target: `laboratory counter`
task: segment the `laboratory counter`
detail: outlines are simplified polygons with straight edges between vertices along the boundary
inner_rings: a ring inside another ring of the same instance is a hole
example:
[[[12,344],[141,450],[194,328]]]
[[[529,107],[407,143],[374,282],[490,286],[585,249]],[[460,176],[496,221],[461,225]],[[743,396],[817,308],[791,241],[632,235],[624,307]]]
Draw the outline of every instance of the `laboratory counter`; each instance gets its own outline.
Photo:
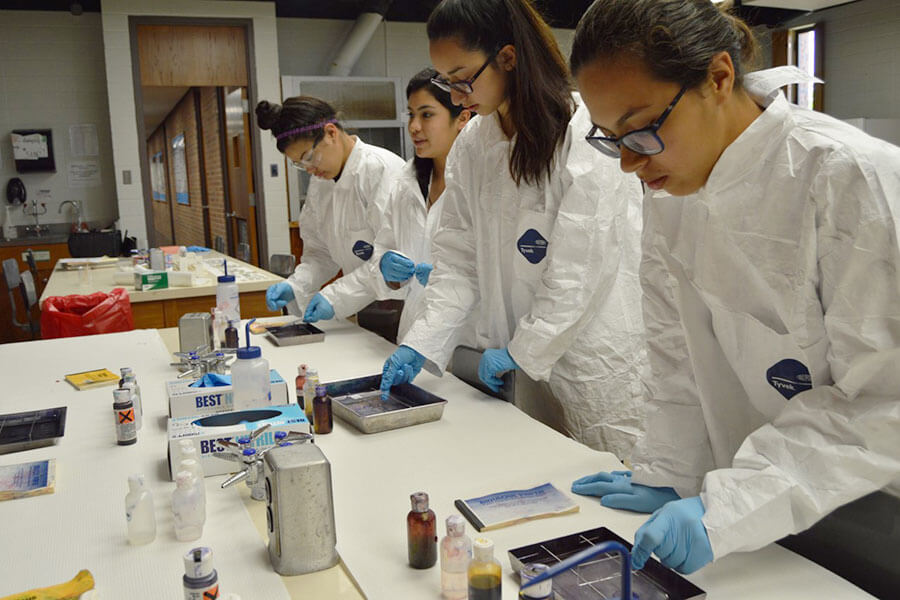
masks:
[[[189,287],[170,287],[156,290],[136,291],[133,284],[116,283],[114,279],[117,271],[117,267],[103,267],[91,268],[88,274],[84,275],[78,270],[65,269],[58,262],[54,269],[40,298],[41,306],[48,297],[99,292],[108,292],[117,287],[123,288],[128,292],[136,328],[152,329],[177,326],[179,318],[184,314],[192,312],[207,312],[215,305],[216,277],[223,274],[223,260],[228,259],[229,273],[235,275],[240,297],[242,317],[259,317],[280,314],[269,312],[265,304],[265,290],[276,282],[283,281],[282,277],[213,250],[206,252],[197,253],[201,267],[194,273],[194,285]]]
[[[176,542],[169,503],[173,486],[166,469],[166,399],[163,383],[177,375],[163,337],[172,345],[174,332],[142,331],[14,344],[0,347],[0,371],[9,388],[0,401],[0,414],[67,405],[69,413],[66,433],[58,445],[0,456],[0,466],[55,457],[58,471],[54,494],[0,502],[1,542],[9,550],[0,567],[0,596],[71,579],[81,569],[91,569],[103,598],[181,598],[182,554],[194,546],[211,546],[222,593],[236,592],[245,600],[297,598],[358,598],[351,577],[366,598],[417,599],[440,597],[440,569],[414,570],[407,565],[406,517],[412,492],[427,491],[443,537],[445,517],[456,513],[453,500],[552,483],[580,505],[577,513],[526,522],[486,533],[503,568],[503,599],[516,598],[518,587],[507,556],[507,550],[604,525],[629,541],[647,516],[604,508],[597,499],[570,494],[571,481],[590,472],[623,468],[615,457],[583,446],[532,419],[508,403],[489,398],[450,375],[438,378],[423,372],[415,383],[448,401],[440,421],[379,433],[365,435],[335,417],[333,433],[316,436],[316,442],[331,463],[338,551],[350,578],[344,577],[340,566],[319,574],[282,578],[271,570],[259,521],[264,505],[251,500],[244,485],[219,490],[225,476],[206,477],[207,518],[200,541]],[[815,598],[871,598],[852,584],[780,546],[771,545],[759,551],[730,555],[686,577],[714,599]],[[262,336],[253,337],[271,366],[291,382],[301,362],[317,369],[323,382],[377,374],[395,346],[347,321],[317,323],[326,332],[325,342],[276,348]],[[134,446],[116,446],[109,387],[78,392],[64,381],[63,374],[104,367],[114,370],[133,366],[142,389],[145,422]],[[157,539],[146,546],[128,546],[124,510],[127,475],[142,471],[156,499]]]

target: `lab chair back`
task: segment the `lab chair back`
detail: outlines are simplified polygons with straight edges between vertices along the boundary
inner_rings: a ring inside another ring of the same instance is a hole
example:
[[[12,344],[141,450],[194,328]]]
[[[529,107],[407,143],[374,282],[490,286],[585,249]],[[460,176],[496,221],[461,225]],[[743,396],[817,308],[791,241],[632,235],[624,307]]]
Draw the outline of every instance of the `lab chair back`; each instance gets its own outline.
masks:
[[[8,292],[11,309],[11,321],[14,326],[31,333],[32,339],[38,339],[40,330],[39,323],[32,313],[32,309],[37,303],[37,295],[32,274],[28,272],[20,273],[17,262],[14,258],[4,259],[2,266],[3,273]],[[18,321],[16,295],[20,296],[25,312],[26,320],[22,322]]]
[[[292,254],[273,254],[270,256],[269,267],[269,271],[284,278],[288,278],[294,271],[296,260]]]

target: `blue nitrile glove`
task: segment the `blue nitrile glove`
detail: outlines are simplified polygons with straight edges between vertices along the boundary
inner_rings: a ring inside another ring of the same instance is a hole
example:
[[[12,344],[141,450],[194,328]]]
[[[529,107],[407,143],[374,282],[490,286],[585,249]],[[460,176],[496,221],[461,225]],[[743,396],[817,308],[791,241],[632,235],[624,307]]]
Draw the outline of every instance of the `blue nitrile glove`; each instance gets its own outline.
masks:
[[[518,366],[512,358],[506,348],[502,349],[488,349],[484,351],[480,360],[478,370],[479,379],[494,392],[500,392],[504,382],[498,376],[507,371],[518,369]]]
[[[294,299],[294,292],[292,287],[289,283],[282,281],[269,287],[266,292],[266,300],[267,308],[272,312],[279,310]]]
[[[231,375],[224,375],[213,373],[207,373],[200,379],[190,384],[189,387],[214,387],[232,385],[232,380]]]
[[[380,269],[385,281],[390,282],[402,282],[407,280],[414,275],[416,266],[414,262],[407,258],[393,251],[389,251],[384,253],[380,261]]]
[[[632,553],[632,564],[635,569],[642,569],[651,554],[655,553],[663,565],[685,574],[690,574],[712,561],[713,555],[707,532],[702,522],[705,509],[700,498],[696,496],[667,503],[653,514],[636,532],[634,547]]]
[[[388,400],[390,388],[394,385],[410,382],[418,375],[425,363],[425,357],[410,347],[402,345],[387,359],[384,365],[382,379],[380,388],[382,400]]]
[[[320,293],[316,293],[309,302],[304,313],[303,320],[308,323],[313,323],[320,320],[331,320],[335,315],[333,307],[329,301]]]
[[[669,487],[654,487],[631,483],[631,471],[615,471],[611,472],[601,472],[574,480],[571,489],[573,493],[601,497],[600,503],[606,507],[644,513],[652,513],[668,502],[681,499],[674,489]]]
[[[430,274],[433,269],[433,265],[428,263],[422,263],[416,264],[415,271],[415,277],[423,287],[427,286],[429,280]]]

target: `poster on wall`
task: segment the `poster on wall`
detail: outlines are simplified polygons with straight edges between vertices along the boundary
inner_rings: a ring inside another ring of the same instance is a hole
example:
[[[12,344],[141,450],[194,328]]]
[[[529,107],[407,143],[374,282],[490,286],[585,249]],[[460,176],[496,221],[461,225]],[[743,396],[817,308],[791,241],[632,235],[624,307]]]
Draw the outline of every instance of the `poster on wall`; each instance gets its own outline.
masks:
[[[101,172],[99,162],[90,160],[70,160],[68,167],[68,186],[74,188],[88,188],[101,186]]]
[[[175,188],[175,199],[178,204],[189,205],[188,179],[186,161],[185,140],[183,133],[172,139],[172,150],[173,168]]]
[[[79,125],[72,125],[69,127],[70,151],[72,157],[94,157],[99,155],[99,147],[97,129],[95,124],[81,124]]]
[[[166,184],[165,165],[163,157],[163,152],[160,151],[152,156],[150,166],[151,183],[152,197],[154,201],[167,202],[166,191]]]

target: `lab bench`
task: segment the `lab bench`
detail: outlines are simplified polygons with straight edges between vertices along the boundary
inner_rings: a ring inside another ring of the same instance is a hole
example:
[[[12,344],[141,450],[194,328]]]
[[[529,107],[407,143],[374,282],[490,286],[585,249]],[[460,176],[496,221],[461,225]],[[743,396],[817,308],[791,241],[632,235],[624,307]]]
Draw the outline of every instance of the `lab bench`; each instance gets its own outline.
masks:
[[[487,397],[448,374],[439,379],[423,371],[415,383],[448,401],[441,420],[412,427],[366,435],[336,418],[332,434],[316,436],[316,442],[331,463],[338,551],[344,564],[317,574],[281,578],[270,568],[265,549],[263,503],[251,501],[245,486],[218,489],[225,476],[207,477],[207,518],[202,538],[196,542],[175,542],[169,499],[173,487],[165,469],[166,401],[163,382],[175,377],[168,350],[177,347],[177,331],[139,331],[0,346],[0,372],[8,388],[0,401],[0,413],[67,405],[70,416],[66,433],[59,445],[0,456],[0,464],[12,464],[55,457],[58,465],[55,494],[0,502],[0,543],[8,550],[0,564],[0,596],[71,579],[81,568],[91,569],[103,598],[181,598],[182,554],[193,546],[211,546],[222,592],[236,592],[245,600],[297,598],[359,598],[354,581],[366,598],[420,599],[440,597],[440,567],[417,571],[408,567],[405,522],[411,492],[427,491],[443,536],[445,517],[456,512],[452,501],[505,490],[522,489],[549,482],[573,498],[581,508],[577,513],[532,521],[488,532],[503,568],[503,599],[516,598],[518,588],[507,558],[508,549],[603,526],[630,540],[647,516],[604,508],[597,499],[570,494],[571,481],[590,472],[623,468],[615,457],[583,446],[532,419],[508,403]],[[817,598],[870,598],[853,585],[782,547],[771,545],[758,551],[728,556],[687,577],[714,599]],[[344,320],[318,324],[327,334],[323,343],[277,347],[260,335],[254,338],[271,365],[290,381],[301,362],[317,368],[323,382],[377,374],[394,345]],[[134,446],[115,446],[110,387],[78,392],[63,381],[63,374],[104,367],[114,369],[133,366],[142,389],[145,423]],[[156,501],[157,539],[148,545],[132,547],[126,542],[124,508],[127,475],[143,471]]]

